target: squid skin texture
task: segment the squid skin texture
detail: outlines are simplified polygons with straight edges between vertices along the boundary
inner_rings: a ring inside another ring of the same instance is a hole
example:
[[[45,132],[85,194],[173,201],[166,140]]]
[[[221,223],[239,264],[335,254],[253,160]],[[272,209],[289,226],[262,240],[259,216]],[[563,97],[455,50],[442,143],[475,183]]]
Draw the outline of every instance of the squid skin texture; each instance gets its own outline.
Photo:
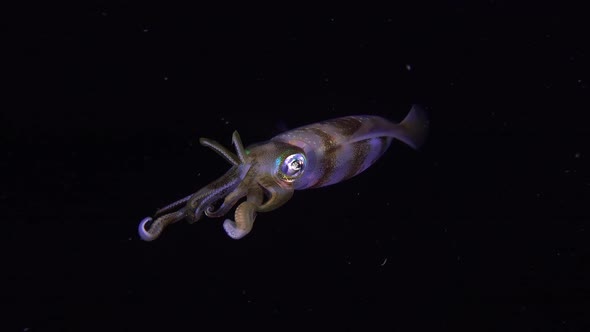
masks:
[[[389,147],[393,139],[398,139],[416,150],[425,142],[429,124],[426,114],[422,108],[415,104],[402,122],[394,123],[382,117],[367,115],[341,117],[304,126],[280,134],[267,141],[244,148],[238,132],[234,132],[232,140],[236,153],[232,152],[213,140],[201,138],[201,144],[212,149],[232,165],[224,175],[191,195],[168,205],[155,213],[154,218],[146,217],[139,224],[138,230],[140,238],[147,241],[155,240],[168,225],[186,218],[190,224],[198,221],[204,214],[210,217],[222,217],[241,199],[246,198],[235,210],[235,221],[226,218],[222,226],[230,238],[241,239],[250,232],[258,213],[271,211],[278,208],[287,202],[296,190],[328,186],[348,179],[362,172],[378,160]],[[223,200],[219,207],[215,208],[216,203]]]

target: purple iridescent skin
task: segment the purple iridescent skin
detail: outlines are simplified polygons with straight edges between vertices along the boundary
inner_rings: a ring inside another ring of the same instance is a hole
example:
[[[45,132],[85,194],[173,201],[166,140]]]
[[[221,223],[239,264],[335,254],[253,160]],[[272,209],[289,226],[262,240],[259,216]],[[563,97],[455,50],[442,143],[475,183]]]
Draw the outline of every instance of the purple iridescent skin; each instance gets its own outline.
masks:
[[[312,124],[294,129],[276,136],[267,142],[255,144],[244,149],[238,133],[234,132],[232,142],[236,150],[235,154],[213,140],[201,138],[201,144],[212,149],[233,165],[223,176],[189,196],[158,210],[155,214],[155,220],[149,216],[141,221],[138,229],[140,237],[144,240],[149,241],[156,239],[166,226],[186,218],[190,224],[198,221],[204,214],[210,217],[223,217],[240,199],[247,197],[235,210],[235,221],[228,219],[224,221],[223,226],[228,235],[235,239],[240,239],[251,231],[257,213],[271,211],[281,206],[289,200],[295,190],[323,187],[343,181],[360,173],[366,169],[382,156],[395,138],[416,149],[422,145],[426,137],[428,129],[428,122],[425,112],[417,106],[413,107],[401,123],[394,123],[381,117],[364,115],[343,117]],[[221,204],[214,204],[222,200]]]

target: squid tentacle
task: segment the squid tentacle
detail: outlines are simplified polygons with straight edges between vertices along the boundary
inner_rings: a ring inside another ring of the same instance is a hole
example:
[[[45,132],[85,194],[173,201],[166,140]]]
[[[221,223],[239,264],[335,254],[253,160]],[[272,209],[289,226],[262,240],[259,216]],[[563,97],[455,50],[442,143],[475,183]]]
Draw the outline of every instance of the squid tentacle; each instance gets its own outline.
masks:
[[[234,166],[237,166],[241,164],[240,159],[233,153],[227,149],[222,145],[218,142],[210,139],[202,138],[198,141],[200,141],[201,145],[211,148],[213,150]],[[154,216],[158,216],[179,206],[185,203],[191,199],[195,194],[190,194],[192,195],[187,196],[164,207],[157,210]],[[232,140],[236,145],[235,141],[237,140],[242,151],[243,151],[243,147],[238,133],[235,131]],[[235,147],[238,149],[238,146]]]
[[[205,209],[224,196],[235,189],[246,175],[251,166],[251,165],[240,164],[242,165],[232,167],[220,178],[214,181],[191,196],[186,206],[186,217],[190,225],[200,219]]]
[[[253,174],[249,173],[239,185],[235,190],[225,197],[224,201],[220,207],[216,210],[214,210],[213,206],[209,206],[205,211],[205,214],[209,217],[220,217],[224,215],[243,197],[252,195],[252,190]]]
[[[170,211],[185,203],[191,198],[193,194],[190,195],[173,203],[169,204],[166,206],[162,208],[158,209],[154,215],[154,217],[157,217],[165,213],[166,212]]]
[[[226,219],[223,224],[223,228],[230,237],[234,239],[240,239],[247,235],[252,229],[254,220],[256,216],[256,206],[249,202],[245,201],[240,204],[236,209],[235,216],[235,221],[229,220],[231,219]]]
[[[151,241],[159,237],[165,227],[182,219],[186,216],[184,210],[178,211],[161,216],[154,221],[151,217],[147,217],[142,220],[139,225],[138,230],[139,235],[142,240],[147,241]]]
[[[242,198],[247,195],[247,187],[243,186],[242,187],[243,183],[225,198],[221,206],[216,210],[213,209],[213,206],[209,206],[205,211],[205,214],[209,217],[220,217],[224,215]]]
[[[258,181],[259,185],[263,187],[266,191],[269,197],[267,201],[260,205],[257,209],[258,212],[268,212],[278,208],[283,205],[289,200],[290,200],[294,193],[294,188],[287,188],[279,186],[277,184],[263,178]]]
[[[237,131],[234,131],[232,135],[232,142],[236,150],[237,155],[239,160],[243,163],[246,163],[246,153],[239,134]]]
[[[139,237],[146,241],[151,241],[157,238],[167,226],[180,220],[186,218],[190,224],[199,220],[206,209],[210,208],[213,203],[229,193],[229,198],[236,201],[247,194],[247,187],[243,186],[239,191],[235,190],[240,186],[252,165],[244,163],[244,149],[237,131],[233,135],[232,140],[238,152],[238,156],[228,150],[216,141],[205,139],[200,140],[201,144],[212,149],[233,165],[223,176],[204,187],[195,193],[168,205],[156,211],[154,217],[159,216],[155,221],[150,217],[143,218],[138,227]],[[177,211],[162,215],[164,213],[172,210],[186,203],[185,207]]]
[[[200,138],[200,144],[213,150],[230,163],[234,166],[236,166],[242,163],[246,163],[246,155],[244,147],[239,134],[237,131],[234,131],[232,135],[232,143],[236,150],[237,155],[227,149],[222,145],[218,142],[214,140],[206,138]]]
[[[252,187],[248,192],[247,201],[241,203],[236,209],[234,218],[236,220],[226,219],[223,224],[223,227],[227,234],[233,239],[240,239],[247,235],[251,230],[257,215],[257,210],[263,199],[263,193],[261,187]]]
[[[232,137],[232,142],[237,152],[237,156],[215,141],[202,138],[200,143],[211,148],[235,166],[231,168],[236,168],[241,171],[242,175],[238,177],[233,176],[230,174],[224,175],[220,180],[226,179],[230,185],[223,189],[222,193],[213,193],[216,199],[207,198],[198,204],[206,209],[188,214],[189,223],[194,223],[199,219],[203,211],[209,217],[220,217],[229,211],[238,200],[246,195],[253,176],[248,177],[243,183],[242,181],[252,165],[246,164],[245,158],[246,154],[240,137],[238,132],[234,131]],[[221,206],[218,210],[213,210],[212,204],[227,192],[231,192],[224,200]],[[234,182],[240,182],[237,189],[235,189]]]
[[[213,150],[214,151],[234,166],[240,165],[240,159],[232,152],[227,149],[222,145],[216,141],[210,139],[204,138],[199,139],[200,144]]]

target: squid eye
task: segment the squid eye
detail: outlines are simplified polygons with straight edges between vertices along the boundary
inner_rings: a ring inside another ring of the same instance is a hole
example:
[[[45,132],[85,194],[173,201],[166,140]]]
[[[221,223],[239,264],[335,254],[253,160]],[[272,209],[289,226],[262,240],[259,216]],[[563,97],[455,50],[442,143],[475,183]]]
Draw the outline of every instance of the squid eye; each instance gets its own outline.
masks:
[[[287,156],[281,164],[279,170],[281,177],[285,180],[290,182],[295,180],[297,178],[303,173],[305,165],[306,160],[304,154],[298,153]]]

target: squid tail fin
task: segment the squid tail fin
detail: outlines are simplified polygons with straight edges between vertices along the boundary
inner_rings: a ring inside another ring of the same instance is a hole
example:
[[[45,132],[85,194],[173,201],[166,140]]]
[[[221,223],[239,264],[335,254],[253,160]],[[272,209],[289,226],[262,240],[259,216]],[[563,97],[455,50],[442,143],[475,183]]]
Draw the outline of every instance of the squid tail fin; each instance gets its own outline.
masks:
[[[429,123],[426,111],[420,105],[413,105],[410,111],[404,119],[399,124],[395,125],[395,137],[416,150],[423,145],[428,135]]]

